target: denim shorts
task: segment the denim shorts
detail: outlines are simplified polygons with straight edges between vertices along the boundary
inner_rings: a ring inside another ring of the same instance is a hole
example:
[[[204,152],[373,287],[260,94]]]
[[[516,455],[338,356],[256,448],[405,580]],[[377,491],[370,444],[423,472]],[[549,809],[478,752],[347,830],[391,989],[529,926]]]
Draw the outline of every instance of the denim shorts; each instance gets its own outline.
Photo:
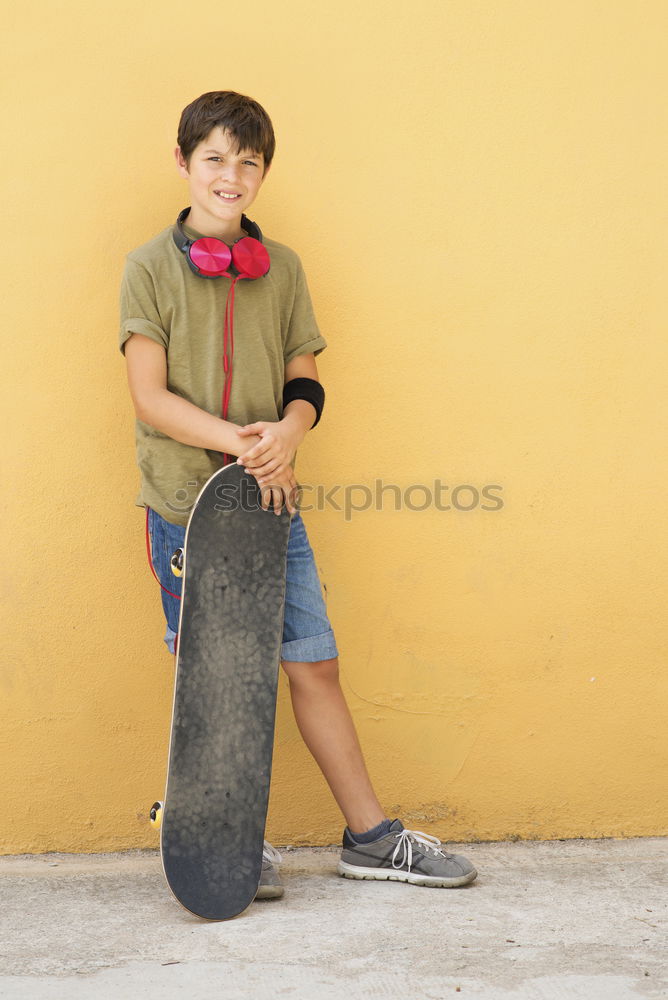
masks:
[[[313,554],[301,515],[298,511],[291,518],[287,557],[286,586],[281,661],[312,662],[334,658],[338,655],[334,634],[328,618]],[[148,527],[154,569],[162,585],[160,590],[166,621],[165,642],[170,652],[174,653],[179,624],[182,578],[173,575],[170,564],[172,554],[184,545],[186,528],[170,523],[149,507],[148,514]],[[180,597],[171,596],[163,587]]]

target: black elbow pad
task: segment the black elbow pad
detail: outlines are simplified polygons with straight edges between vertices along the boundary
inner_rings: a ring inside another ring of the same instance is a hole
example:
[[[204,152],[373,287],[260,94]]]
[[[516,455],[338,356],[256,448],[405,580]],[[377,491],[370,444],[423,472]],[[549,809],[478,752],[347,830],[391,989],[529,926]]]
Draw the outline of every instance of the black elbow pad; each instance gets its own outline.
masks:
[[[303,399],[311,403],[314,407],[316,411],[316,418],[312,426],[313,427],[319,422],[324,405],[325,394],[323,386],[319,381],[309,378],[300,377],[289,380],[284,386],[283,393],[283,408],[284,410],[288,403],[296,399]]]

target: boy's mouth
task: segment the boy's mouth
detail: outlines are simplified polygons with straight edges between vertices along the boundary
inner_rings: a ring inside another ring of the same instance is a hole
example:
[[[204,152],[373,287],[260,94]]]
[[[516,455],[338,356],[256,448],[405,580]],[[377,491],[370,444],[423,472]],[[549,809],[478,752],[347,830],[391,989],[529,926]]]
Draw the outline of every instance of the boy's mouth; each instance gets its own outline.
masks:
[[[214,194],[222,200],[229,203],[233,202],[239,199],[241,196],[240,194],[230,193],[222,191],[214,191]]]

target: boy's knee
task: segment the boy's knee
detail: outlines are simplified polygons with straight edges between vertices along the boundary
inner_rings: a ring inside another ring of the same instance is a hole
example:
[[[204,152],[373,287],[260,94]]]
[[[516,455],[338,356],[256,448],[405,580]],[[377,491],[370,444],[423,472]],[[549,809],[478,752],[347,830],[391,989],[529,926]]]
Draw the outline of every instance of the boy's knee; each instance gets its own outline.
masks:
[[[339,672],[338,657],[332,659],[310,662],[283,661],[282,665],[285,672],[291,682],[309,684],[316,680],[338,680]]]

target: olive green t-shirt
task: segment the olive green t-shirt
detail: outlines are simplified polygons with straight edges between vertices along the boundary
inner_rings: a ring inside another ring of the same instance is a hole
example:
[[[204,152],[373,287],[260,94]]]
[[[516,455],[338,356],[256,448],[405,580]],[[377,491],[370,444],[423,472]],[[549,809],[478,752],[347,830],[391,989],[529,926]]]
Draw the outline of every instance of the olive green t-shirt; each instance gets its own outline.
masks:
[[[224,379],[222,360],[226,300],[231,278],[208,279],[194,274],[172,239],[172,226],[127,255],[120,296],[120,348],[123,353],[127,339],[135,332],[162,344],[167,354],[167,388],[214,415],[221,416]],[[274,422],[281,419],[285,364],[303,353],[319,354],[327,345],[317,326],[303,269],[295,251],[266,237],[263,241],[270,255],[270,270],[263,278],[237,280],[234,299],[234,342],[231,391],[226,419],[240,425],[260,420]],[[223,453],[180,443],[144,422],[136,420],[137,463],[141,474],[141,488],[135,505],[151,507],[167,520],[185,526],[200,488],[223,463]],[[196,239],[200,234],[185,226],[187,235]]]

